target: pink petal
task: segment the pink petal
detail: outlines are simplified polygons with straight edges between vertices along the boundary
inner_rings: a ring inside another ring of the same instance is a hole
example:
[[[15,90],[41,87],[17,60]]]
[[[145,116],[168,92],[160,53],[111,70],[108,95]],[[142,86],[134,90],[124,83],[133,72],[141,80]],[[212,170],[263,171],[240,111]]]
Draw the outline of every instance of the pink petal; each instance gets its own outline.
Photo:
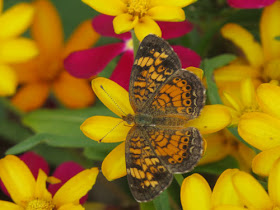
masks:
[[[65,162],[58,166],[54,172],[52,176],[53,176],[61,180],[61,182],[57,184],[50,184],[48,188],[48,191],[53,195],[56,193],[59,188],[71,178],[80,172],[84,170],[84,168],[78,164],[74,162],[68,161],[70,162]],[[81,204],[85,202],[86,201],[88,196],[86,195],[80,199],[80,202]]]
[[[176,22],[159,22],[161,21],[157,22],[160,27],[162,31],[162,36],[164,39],[168,39],[177,38],[182,36],[189,32],[193,29],[193,25],[189,22],[188,21]]]
[[[131,34],[128,32],[121,34],[116,34],[114,31],[113,27],[113,23],[112,23],[114,18],[115,17],[111,16],[101,14],[93,18],[92,23],[92,25],[96,32],[106,37],[114,37],[123,40],[127,40],[131,38]]]
[[[133,51],[129,50],[127,50],[122,56],[112,74],[110,78],[110,79],[114,81],[120,85],[128,91],[130,78],[131,71],[133,64],[134,58]]]
[[[261,8],[269,5],[275,2],[275,0],[228,0],[228,4],[232,7],[237,8],[250,9],[257,8]]]
[[[33,152],[27,152],[19,156],[21,160],[25,162],[25,163],[28,167],[32,173],[35,178],[37,178],[39,170],[40,169],[41,169],[47,174],[49,174],[49,168],[48,164],[44,158],[37,154]],[[10,196],[4,185],[2,181],[0,181],[0,186],[2,191],[8,196]]]
[[[125,44],[123,43],[113,43],[115,44],[111,44],[90,49],[74,52],[69,55],[64,61],[64,67],[69,73],[75,77],[82,78],[88,78],[97,74],[101,72],[108,64],[111,60],[125,50]]]
[[[194,51],[190,49],[179,45],[174,45],[176,46],[172,46],[174,50],[177,54],[181,61],[183,69],[184,68],[189,67],[189,66],[198,67],[200,66],[201,60],[200,56]]]

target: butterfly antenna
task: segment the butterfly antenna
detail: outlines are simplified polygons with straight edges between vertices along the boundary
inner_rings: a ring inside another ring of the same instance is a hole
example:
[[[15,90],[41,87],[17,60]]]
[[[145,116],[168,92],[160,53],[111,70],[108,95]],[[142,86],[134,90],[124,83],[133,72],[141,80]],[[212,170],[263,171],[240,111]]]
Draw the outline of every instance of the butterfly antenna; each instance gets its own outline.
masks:
[[[127,115],[121,108],[117,103],[110,95],[104,88],[101,84],[100,87],[107,95],[114,103],[116,106],[124,115],[125,117]]]
[[[120,121],[117,125],[112,128],[109,132],[98,141],[100,143],[107,135],[108,137],[108,133],[109,135],[116,127],[120,125],[123,121]]]

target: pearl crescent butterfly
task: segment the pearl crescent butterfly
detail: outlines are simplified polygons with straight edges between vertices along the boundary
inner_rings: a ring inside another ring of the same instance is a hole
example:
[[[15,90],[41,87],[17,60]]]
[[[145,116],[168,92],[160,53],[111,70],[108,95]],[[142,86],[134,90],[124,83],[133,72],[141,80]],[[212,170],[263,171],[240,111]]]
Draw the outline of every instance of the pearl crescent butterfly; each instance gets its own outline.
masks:
[[[140,45],[136,55],[130,79],[129,92],[130,102],[135,113],[134,117],[132,114],[122,117],[126,122],[133,125],[127,136],[125,147],[126,166],[129,186],[134,197],[139,202],[146,202],[152,200],[170,185],[173,179],[173,174],[187,172],[193,169],[200,159],[202,155],[204,146],[202,137],[197,129],[193,127],[185,127],[186,122],[199,116],[200,112],[204,105],[205,101],[205,89],[199,78],[191,72],[181,68],[181,63],[177,55],[169,44],[161,38],[154,35],[148,35],[143,40]]]

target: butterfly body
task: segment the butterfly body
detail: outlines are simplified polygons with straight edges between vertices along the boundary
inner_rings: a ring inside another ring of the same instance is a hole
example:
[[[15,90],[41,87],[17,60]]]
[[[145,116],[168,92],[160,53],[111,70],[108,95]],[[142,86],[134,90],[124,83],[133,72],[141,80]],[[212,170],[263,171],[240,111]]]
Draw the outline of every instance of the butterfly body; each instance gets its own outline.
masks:
[[[201,110],[204,105],[205,97],[205,90],[199,78],[194,74],[181,68],[181,63],[176,54],[167,42],[160,38],[154,35],[149,35],[144,38],[139,47],[132,70],[129,91],[130,102],[136,115],[129,114],[122,117],[128,124],[133,125],[127,136],[125,149],[126,157],[126,165],[129,185],[132,193],[135,199],[140,202],[148,201],[153,199],[169,186],[173,179],[173,174],[178,173],[184,173],[192,170],[202,156],[204,145],[203,140],[197,128],[185,127],[186,122],[199,116]]]

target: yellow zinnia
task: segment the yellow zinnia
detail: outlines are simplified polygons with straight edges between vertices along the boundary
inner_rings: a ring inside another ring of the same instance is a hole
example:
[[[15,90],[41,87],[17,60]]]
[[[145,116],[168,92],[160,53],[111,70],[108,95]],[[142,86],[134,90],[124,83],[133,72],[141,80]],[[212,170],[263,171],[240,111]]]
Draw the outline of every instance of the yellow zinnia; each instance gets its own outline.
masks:
[[[206,180],[200,175],[195,173],[185,178],[182,184],[181,189],[181,201],[183,210],[213,210],[211,209],[220,210],[241,210],[243,206],[240,199],[237,194],[232,183],[232,178],[238,171],[238,169],[227,169],[220,175],[212,192],[210,187]]]
[[[176,22],[185,20],[185,14],[182,8],[196,1],[196,0],[134,0],[105,0],[107,1],[99,0],[81,0],[90,6],[97,11],[104,14],[112,16],[116,16],[113,21],[114,30],[118,34],[126,32],[134,29],[135,33],[137,37],[140,41],[146,36],[151,33],[156,35],[161,36],[161,30],[158,25],[155,21],[163,21]]]
[[[241,49],[245,57],[244,59],[239,59],[226,66],[216,70],[215,74],[215,78],[220,88],[228,90],[238,86],[243,78],[251,78],[256,86],[264,82],[270,82],[280,85],[280,73],[279,69],[280,61],[280,42],[276,38],[280,33],[279,20],[280,22],[280,1],[275,1],[272,5],[265,7],[262,14],[260,24],[260,30],[261,44],[256,41],[251,33],[244,28],[237,24],[233,23],[226,24],[221,30],[222,36],[232,41],[235,45]]]
[[[30,59],[38,54],[38,50],[35,44],[32,40],[25,38],[19,36],[29,27],[32,22],[34,14],[34,9],[31,4],[24,3],[20,3],[10,8],[6,11],[2,13],[3,0],[0,0],[0,59],[0,96],[12,95],[15,92],[17,84],[17,78],[15,73],[11,67],[7,64],[11,64],[26,61]]]
[[[17,157],[12,155],[9,155],[0,160],[0,177],[11,197],[14,203],[6,201],[0,201],[0,208],[7,210],[26,210],[43,209],[50,210],[54,209],[61,210],[80,210],[84,209],[79,203],[79,199],[82,197],[91,189],[95,182],[98,174],[98,169],[96,168],[87,169],[79,173],[66,182],[55,194],[53,197],[46,187],[47,176],[40,168],[37,181],[25,163]]]
[[[37,43],[40,53],[38,57],[26,63],[20,64],[15,66],[19,81],[22,85],[18,92],[12,99],[13,104],[23,111],[30,111],[41,107],[49,96],[50,91],[52,91],[62,104],[69,108],[80,108],[88,106],[93,103],[95,99],[87,80],[74,78],[74,77],[64,70],[63,63],[64,58],[74,51],[88,48],[98,40],[99,36],[93,29],[90,20],[81,23],[72,35],[66,44],[64,44],[64,39],[62,25],[58,14],[54,6],[47,0],[35,0],[34,4],[36,11],[33,24],[31,27],[31,35]]]
[[[130,104],[128,92],[123,88],[114,82],[108,79],[99,77],[92,81],[92,88],[100,100],[112,111],[121,118],[101,116],[94,116],[89,118],[81,125],[81,129],[85,135],[94,140],[106,143],[125,141],[129,131],[132,125],[128,125],[121,117],[131,114],[134,115],[134,112]],[[202,111],[200,117],[190,121],[186,126],[190,127],[190,126],[198,128],[202,134],[207,133],[215,132],[227,126],[230,122],[231,118],[228,110],[221,105],[207,105]],[[123,142],[114,149],[109,154],[104,160],[102,164],[102,171],[105,177],[109,180],[116,179],[126,175],[125,150],[125,142]]]

